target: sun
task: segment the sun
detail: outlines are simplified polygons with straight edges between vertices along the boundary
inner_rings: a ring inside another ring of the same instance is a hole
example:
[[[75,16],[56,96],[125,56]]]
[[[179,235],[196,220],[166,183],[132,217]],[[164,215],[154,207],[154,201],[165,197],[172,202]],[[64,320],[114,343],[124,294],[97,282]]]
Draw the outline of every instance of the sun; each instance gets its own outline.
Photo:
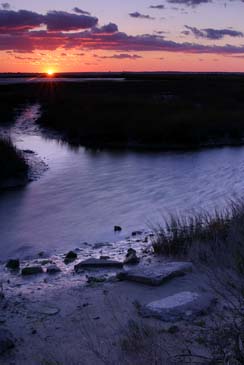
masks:
[[[48,77],[49,76],[53,76],[54,75],[54,71],[52,69],[48,69],[47,72]]]

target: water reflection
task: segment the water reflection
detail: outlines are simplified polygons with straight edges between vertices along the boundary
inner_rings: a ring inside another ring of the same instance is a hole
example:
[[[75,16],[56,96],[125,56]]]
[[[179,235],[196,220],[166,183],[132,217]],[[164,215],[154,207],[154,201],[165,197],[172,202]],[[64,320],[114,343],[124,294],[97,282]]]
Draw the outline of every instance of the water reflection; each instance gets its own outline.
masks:
[[[35,253],[40,251],[55,250],[61,251],[76,247],[83,241],[98,242],[119,239],[113,232],[113,225],[119,225],[123,227],[120,237],[126,236],[133,230],[147,227],[148,222],[158,221],[165,212],[190,212],[194,210],[219,208],[223,207],[227,199],[244,195],[244,148],[226,148],[198,151],[170,153],[154,152],[104,151],[96,152],[82,148],[70,148],[65,144],[52,139],[46,139],[35,129],[30,133],[25,133],[16,126],[14,134],[18,148],[35,150],[48,164],[49,168],[38,181],[34,181],[25,188],[1,194],[0,205],[1,258],[11,255],[24,246],[29,251]]]

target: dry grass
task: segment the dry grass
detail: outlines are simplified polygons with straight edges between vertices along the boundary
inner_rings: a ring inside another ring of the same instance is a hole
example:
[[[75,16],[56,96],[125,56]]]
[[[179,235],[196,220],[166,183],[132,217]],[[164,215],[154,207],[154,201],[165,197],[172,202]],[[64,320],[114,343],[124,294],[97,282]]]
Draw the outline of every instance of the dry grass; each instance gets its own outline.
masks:
[[[204,338],[207,347],[211,353],[212,360],[211,364],[236,365],[244,364],[244,248],[244,200],[234,201],[230,202],[228,208],[221,212],[215,211],[215,214],[202,213],[187,218],[177,217],[172,217],[164,222],[162,226],[155,227],[155,238],[153,244],[155,253],[168,256],[185,257],[195,261],[199,270],[202,270],[207,275],[209,287],[219,300],[220,306],[218,311],[214,313],[208,326]]]
[[[156,254],[162,254],[168,256],[184,256],[197,251],[199,258],[207,260],[213,254],[219,254],[222,249],[232,248],[232,252],[235,252],[238,268],[244,272],[244,260],[242,243],[244,242],[244,200],[230,202],[229,206],[221,212],[217,211],[212,214],[206,212],[187,217],[171,216],[160,225],[154,227],[155,237],[153,243],[153,249]]]

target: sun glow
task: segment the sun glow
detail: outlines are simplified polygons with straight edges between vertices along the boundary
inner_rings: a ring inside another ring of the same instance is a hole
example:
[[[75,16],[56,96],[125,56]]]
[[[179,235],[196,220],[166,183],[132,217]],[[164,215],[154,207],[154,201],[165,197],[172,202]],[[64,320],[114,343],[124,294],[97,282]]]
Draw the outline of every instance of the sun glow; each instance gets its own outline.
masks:
[[[48,69],[47,72],[48,77],[49,76],[53,76],[54,75],[54,71],[52,69]]]

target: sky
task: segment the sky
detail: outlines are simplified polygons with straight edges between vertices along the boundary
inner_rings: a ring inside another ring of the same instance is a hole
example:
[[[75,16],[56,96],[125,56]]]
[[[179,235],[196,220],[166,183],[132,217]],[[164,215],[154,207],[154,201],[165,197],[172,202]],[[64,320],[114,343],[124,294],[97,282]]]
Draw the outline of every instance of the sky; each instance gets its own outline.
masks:
[[[107,0],[12,0],[7,2],[0,0],[0,72],[46,72],[51,69],[55,72],[142,71],[199,71],[244,72],[244,0]]]

